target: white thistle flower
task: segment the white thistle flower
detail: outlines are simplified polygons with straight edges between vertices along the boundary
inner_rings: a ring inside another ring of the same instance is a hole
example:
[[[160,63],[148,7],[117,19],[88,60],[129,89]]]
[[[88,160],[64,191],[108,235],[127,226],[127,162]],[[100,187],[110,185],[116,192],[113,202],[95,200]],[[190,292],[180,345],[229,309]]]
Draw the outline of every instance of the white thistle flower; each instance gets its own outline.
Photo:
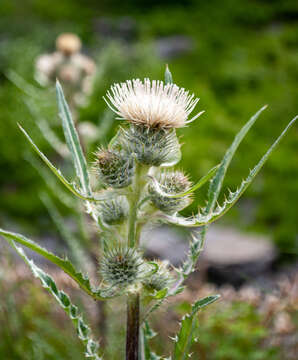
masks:
[[[144,125],[150,127],[173,128],[180,128],[193,121],[201,115],[203,111],[188,120],[189,115],[191,114],[199,100],[183,88],[179,88],[176,84],[164,84],[163,81],[156,80],[152,80],[145,78],[143,82],[139,79],[128,80],[125,82],[111,86],[111,90],[107,92],[107,97],[109,101],[105,100],[112,111],[119,115],[119,119],[127,120],[138,125]]]

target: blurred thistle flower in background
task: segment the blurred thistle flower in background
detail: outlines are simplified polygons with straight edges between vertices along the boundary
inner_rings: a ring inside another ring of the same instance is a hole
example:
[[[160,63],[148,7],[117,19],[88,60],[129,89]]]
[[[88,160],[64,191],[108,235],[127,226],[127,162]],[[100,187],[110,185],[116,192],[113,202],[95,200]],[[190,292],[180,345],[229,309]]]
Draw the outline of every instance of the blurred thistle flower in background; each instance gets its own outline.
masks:
[[[152,80],[145,78],[143,82],[139,79],[128,80],[123,83],[113,85],[107,95],[109,102],[105,99],[109,107],[118,115],[120,119],[126,120],[137,125],[144,125],[149,127],[170,128],[180,128],[193,121],[201,115],[203,111],[188,120],[189,115],[192,113],[199,100],[183,88],[179,88],[176,84],[166,84],[162,81],[156,80]]]
[[[57,78],[60,80],[64,87],[64,91],[67,99],[71,107],[79,105],[83,105],[86,101],[86,96],[90,94],[92,90],[92,81],[94,77],[96,69],[96,66],[93,60],[80,52],[82,46],[80,38],[76,35],[71,33],[62,33],[56,40],[56,49],[58,50],[51,54],[43,54],[37,58],[35,67],[36,71],[35,78],[43,86],[48,86],[55,82]]]

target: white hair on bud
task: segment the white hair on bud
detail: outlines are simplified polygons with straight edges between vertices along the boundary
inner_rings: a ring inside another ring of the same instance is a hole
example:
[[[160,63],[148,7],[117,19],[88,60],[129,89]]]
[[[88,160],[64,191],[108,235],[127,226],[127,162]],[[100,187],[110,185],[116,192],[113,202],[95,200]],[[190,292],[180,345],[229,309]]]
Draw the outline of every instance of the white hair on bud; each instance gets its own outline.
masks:
[[[180,128],[193,121],[201,115],[203,111],[199,113],[190,119],[187,119],[197,104],[199,100],[183,88],[179,88],[176,84],[164,84],[163,81],[156,80],[152,80],[145,78],[143,82],[139,79],[128,80],[124,83],[114,84],[108,92],[106,101],[108,105],[119,117],[119,119],[127,120],[137,125],[144,125],[150,127],[173,128]]]

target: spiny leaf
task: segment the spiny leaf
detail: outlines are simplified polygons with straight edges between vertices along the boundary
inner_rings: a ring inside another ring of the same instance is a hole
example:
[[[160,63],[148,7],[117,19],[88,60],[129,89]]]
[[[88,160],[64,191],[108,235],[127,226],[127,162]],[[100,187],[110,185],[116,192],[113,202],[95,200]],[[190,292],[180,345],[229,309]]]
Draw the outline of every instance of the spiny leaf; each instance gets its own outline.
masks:
[[[139,360],[162,360],[162,358],[150,350],[149,340],[153,338],[156,334],[150,327],[148,322],[146,321],[142,327],[141,328],[141,355],[141,359]]]
[[[14,241],[32,250],[41,255],[45,258],[59,267],[67,274],[87,293],[95,299],[105,300],[108,298],[103,296],[103,292],[99,290],[93,290],[91,285],[89,279],[80,272],[76,270],[71,262],[67,259],[63,259],[57,256],[45,249],[40,246],[31,240],[19,234],[0,229],[0,233],[6,240],[10,241]]]
[[[154,177],[150,176],[153,182],[153,186],[156,192],[160,195],[167,198],[178,198],[183,197],[197,190],[205,184],[215,173],[219,167],[219,165],[218,165],[214,167],[193,186],[191,188],[184,192],[176,194],[170,194],[164,191],[163,190],[159,183]]]
[[[166,217],[169,222],[177,225],[193,227],[194,226],[198,226],[208,224],[216,220],[227,212],[237,201],[252,182],[267,160],[273,151],[277,146],[285,135],[289,129],[295,122],[297,120],[298,116],[294,117],[275,141],[259,162],[250,172],[247,178],[243,180],[240,186],[235,192],[231,192],[227,198],[224,202],[222,206],[218,205],[216,209],[211,212],[208,212],[209,207],[203,208],[200,213],[190,218],[184,218],[176,215],[171,217],[169,216]]]
[[[57,80],[56,84],[56,88],[58,104],[59,109],[63,127],[66,142],[71,153],[73,160],[76,172],[81,184],[84,195],[90,197],[92,194],[90,186],[89,175],[87,169],[86,159],[85,158],[80,144],[78,135],[75,128],[70,111],[65,99],[62,88],[58,80]]]
[[[102,360],[102,357],[98,355],[99,344],[93,340],[90,336],[90,330],[89,326],[85,323],[83,319],[78,313],[77,307],[71,303],[71,301],[69,297],[64,291],[58,290],[55,282],[51,276],[46,273],[36,265],[33,261],[28,258],[22,248],[15,245],[14,241],[9,240],[10,245],[14,248],[27,264],[28,264],[36,278],[39,278],[44,288],[45,288],[53,295],[55,299],[58,303],[68,315],[76,328],[79,339],[83,342],[86,348],[85,357],[95,360]]]
[[[195,317],[198,311],[204,307],[210,304],[219,299],[220,295],[216,295],[212,296],[209,296],[205,298],[199,300],[194,304],[192,306],[191,313],[184,316],[182,320],[180,329],[177,335],[174,339],[175,343],[174,352],[174,360],[183,360],[188,358],[189,350],[191,345],[193,341],[193,333],[195,326]]]

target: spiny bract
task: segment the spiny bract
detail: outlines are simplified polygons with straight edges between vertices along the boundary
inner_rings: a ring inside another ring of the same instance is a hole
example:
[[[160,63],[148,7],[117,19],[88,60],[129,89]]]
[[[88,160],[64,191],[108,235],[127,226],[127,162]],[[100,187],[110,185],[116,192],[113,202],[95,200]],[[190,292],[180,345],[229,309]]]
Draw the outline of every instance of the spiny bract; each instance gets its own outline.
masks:
[[[139,162],[146,165],[159,166],[173,163],[177,157],[180,158],[180,146],[174,129],[170,129],[172,130],[147,127],[142,125],[132,125],[128,129],[124,129],[123,131],[127,146],[136,157]]]

